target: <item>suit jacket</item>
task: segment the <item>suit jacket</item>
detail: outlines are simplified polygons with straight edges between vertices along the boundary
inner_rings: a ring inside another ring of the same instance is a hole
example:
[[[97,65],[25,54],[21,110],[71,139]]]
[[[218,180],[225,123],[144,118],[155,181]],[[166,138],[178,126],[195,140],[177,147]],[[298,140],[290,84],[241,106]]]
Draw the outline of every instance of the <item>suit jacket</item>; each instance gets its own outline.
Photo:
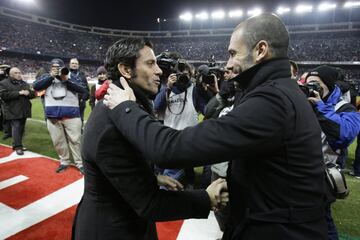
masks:
[[[242,84],[244,95],[230,113],[218,119],[210,119],[192,127],[179,131],[165,127],[136,106],[135,102],[127,101],[118,105],[111,113],[111,119],[121,133],[152,161],[163,168],[180,168],[218,163],[231,159],[227,173],[230,201],[230,215],[223,239],[291,239],[327,239],[327,233],[324,213],[326,188],[321,147],[321,132],[319,124],[309,102],[294,81],[290,79],[290,65],[288,59],[274,59],[256,65],[239,75],[237,81]]]
[[[101,101],[95,107],[85,127],[82,145],[82,156],[85,172],[85,187],[82,199],[78,206],[73,227],[73,239],[80,240],[103,239],[109,240],[116,239],[137,240],[141,239],[148,240],[157,239],[155,221],[166,221],[189,218],[206,218],[210,210],[210,200],[206,191],[202,190],[189,192],[185,191],[176,192],[160,190],[151,166],[144,157],[115,127],[109,117],[110,110],[105,107]]]
[[[30,99],[35,98],[35,93],[25,81],[20,81],[8,78],[0,82],[0,102],[1,100],[5,103],[2,106],[4,114],[4,119],[9,120],[27,118],[31,117],[31,109],[32,105]],[[28,90],[30,94],[28,96],[20,95],[18,92],[22,90]]]

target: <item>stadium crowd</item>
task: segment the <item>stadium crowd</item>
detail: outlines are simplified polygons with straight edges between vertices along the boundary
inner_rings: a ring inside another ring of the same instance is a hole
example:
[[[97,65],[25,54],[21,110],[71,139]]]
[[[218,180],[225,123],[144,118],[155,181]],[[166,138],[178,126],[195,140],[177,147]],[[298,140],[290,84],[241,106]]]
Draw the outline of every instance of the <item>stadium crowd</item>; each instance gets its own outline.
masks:
[[[14,138],[13,148],[19,156],[26,150],[21,141],[27,117],[31,117],[31,98],[35,97],[34,89],[42,96],[45,121],[60,162],[56,172],[61,173],[73,163],[85,177],[86,184],[92,191],[86,192],[79,207],[75,221],[75,239],[93,239],[92,225],[100,226],[102,220],[87,216],[88,210],[96,207],[90,192],[99,191],[113,208],[103,207],[103,211],[112,216],[122,211],[113,202],[122,203],[126,209],[124,216],[138,222],[142,230],[125,233],[144,235],[156,240],[155,221],[206,217],[211,208],[217,208],[220,190],[227,190],[223,177],[229,179],[236,187],[229,191],[243,206],[232,205],[233,209],[220,208],[216,215],[219,225],[227,237],[240,231],[237,226],[249,220],[244,228],[251,228],[243,235],[259,234],[259,239],[272,231],[281,236],[305,238],[314,235],[321,239],[338,239],[330,208],[336,197],[346,197],[348,192],[329,192],[324,204],[323,186],[312,183],[324,182],[324,162],[337,169],[345,167],[347,148],[360,132],[360,116],[351,100],[346,102],[343,98],[350,88],[342,88],[344,80],[360,80],[360,71],[345,71],[325,65],[304,69],[292,64],[294,82],[290,80],[290,63],[286,56],[295,61],[358,61],[360,52],[359,33],[314,33],[294,34],[289,36],[282,22],[271,14],[257,16],[271,22],[278,31],[271,33],[264,27],[259,28],[269,39],[252,40],[252,47],[242,43],[249,40],[241,34],[241,30],[254,31],[247,25],[243,25],[229,37],[154,39],[152,44],[143,39],[125,38],[119,40],[113,37],[70,31],[0,16],[1,50],[26,54],[54,56],[51,61],[29,59],[25,57],[2,57],[0,91],[2,114],[1,124],[7,138]],[[291,178],[296,189],[289,194],[278,194],[277,186],[268,184],[268,179],[254,177],[259,172],[280,185],[280,191],[287,191],[286,177]],[[204,165],[202,185],[206,190],[194,191],[194,166]],[[228,60],[225,67],[214,62],[196,67],[186,60]],[[21,78],[21,72],[39,72],[32,87]],[[360,151],[358,147],[352,174],[360,180]],[[85,125],[82,119],[88,98],[94,114]],[[151,136],[160,136],[163,146],[157,147],[158,151],[149,150]],[[205,143],[200,146],[185,145],[196,136],[204,137],[211,149]],[[145,164],[134,163],[136,159],[149,158],[156,164],[150,168]],[[251,204],[244,199],[243,181],[249,186]],[[228,164],[218,165],[220,157],[215,150],[221,153],[222,161],[230,161],[230,166],[238,171],[227,171]],[[128,100],[138,101],[121,103],[118,97],[125,92],[131,94]],[[246,213],[245,218],[233,210],[247,212],[251,206],[261,214]],[[272,229],[261,229],[256,222],[267,222],[269,218]],[[249,158],[255,162],[261,160],[264,168],[244,163]],[[85,76],[96,77],[96,84],[89,87]],[[171,135],[179,144],[174,147],[163,134]],[[253,153],[258,144],[263,144],[264,153]],[[198,125],[200,113],[205,116],[205,125]],[[267,191],[271,192],[274,201],[266,202]],[[244,45],[248,47],[245,57],[239,57]],[[158,122],[163,122],[162,131],[156,132]],[[82,64],[81,60],[93,60],[95,64]],[[265,201],[275,212],[266,212]],[[269,120],[264,126],[263,119],[253,115],[258,114]],[[104,142],[100,152],[94,143]],[[188,190],[174,194],[166,190]],[[111,114],[106,110],[120,104]],[[298,161],[288,165],[288,157]],[[124,165],[119,166],[119,156],[125,161]],[[185,157],[180,156],[181,150],[190,154]],[[99,162],[98,157],[106,159],[106,164]],[[13,108],[23,110],[13,115]],[[155,59],[154,52],[164,54]],[[298,84],[303,88],[306,99],[299,89]],[[131,90],[124,79],[130,79]],[[112,233],[100,228],[104,235]],[[122,110],[126,116],[115,115]],[[268,80],[273,81],[273,85],[267,87]],[[142,131],[143,139],[135,135]],[[105,65],[96,64],[104,59]],[[293,150],[283,149],[284,144]],[[82,143],[87,148],[81,152]],[[247,24],[259,24],[250,20]],[[286,205],[292,201],[295,207]],[[179,207],[180,211],[174,211],[173,207]],[[300,182],[298,175],[305,176]],[[256,113],[254,109],[264,109]],[[137,198],[141,192],[143,199]],[[250,180],[244,177],[251,174]],[[115,147],[108,143],[117,143]],[[286,167],[295,167],[291,171]],[[254,60],[255,53],[259,60]],[[65,64],[64,59],[71,59]]]
[[[119,38],[116,37],[68,30],[4,16],[0,16],[0,20],[3,24],[0,25],[0,47],[12,51],[26,53],[56,56],[64,58],[69,58],[76,57],[80,59],[84,59],[102,61],[109,46]],[[359,32],[321,32],[319,33],[294,33],[290,35],[289,57],[296,61],[324,61],[328,62],[339,61],[359,61],[360,51]],[[158,53],[166,50],[182,53],[184,58],[191,60],[206,60],[213,56],[218,60],[226,60],[228,56],[224,44],[229,41],[229,36],[225,37],[206,37],[187,37],[161,38],[151,39],[155,45],[155,52]]]

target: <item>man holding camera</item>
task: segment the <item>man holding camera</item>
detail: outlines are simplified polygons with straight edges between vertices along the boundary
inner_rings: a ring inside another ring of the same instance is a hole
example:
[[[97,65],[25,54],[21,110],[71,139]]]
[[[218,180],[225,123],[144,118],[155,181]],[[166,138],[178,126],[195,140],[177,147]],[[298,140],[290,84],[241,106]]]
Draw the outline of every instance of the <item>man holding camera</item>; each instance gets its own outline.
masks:
[[[305,87],[309,88],[308,99],[312,104],[321,127],[323,138],[322,136],[323,143],[324,159],[326,163],[335,163],[340,158],[338,153],[342,149],[346,148],[354,141],[360,130],[360,114],[356,110],[354,106],[342,99],[342,94],[340,89],[336,84],[339,74],[337,69],[329,66],[323,65],[312,70],[307,74],[306,79]],[[326,218],[328,229],[328,236],[330,240],[338,240],[338,234],[332,217],[330,204],[335,201],[334,197],[330,195],[328,197],[328,204],[326,208]],[[334,158],[333,162],[329,161]]]
[[[163,117],[164,125],[179,130],[181,130],[187,127],[197,125],[199,120],[198,118],[199,112],[204,113],[204,108],[208,100],[206,93],[200,85],[195,85],[191,80],[192,77],[190,64],[183,59],[177,59],[177,63],[175,65],[175,73],[171,73],[168,77],[166,87],[163,87],[157,95],[154,101],[154,107],[157,113]],[[189,188],[193,188],[194,180],[195,176],[192,168],[186,169],[166,169],[161,173],[187,184]]]
[[[68,76],[69,72],[68,68],[64,68],[64,62],[60,59],[53,59],[51,62],[50,73],[42,74],[33,84],[34,89],[38,91],[45,90],[45,113],[47,120],[47,127],[56,151],[60,159],[60,165],[56,170],[57,174],[67,169],[70,165],[70,156],[69,147],[75,163],[75,164],[81,173],[83,174],[82,160],[81,159],[80,151],[81,129],[82,125],[80,117],[80,111],[79,106],[78,93],[82,94],[86,93],[86,88],[76,83],[70,78]]]
[[[8,78],[0,82],[0,97],[4,102],[3,106],[4,110],[5,120],[9,122],[11,126],[12,131],[13,143],[13,149],[16,151],[17,155],[23,155],[23,149],[22,140],[25,128],[26,119],[31,116],[31,104],[30,99],[35,98],[35,92],[31,89],[29,84],[22,80],[21,72],[19,68],[14,67],[10,69]]]

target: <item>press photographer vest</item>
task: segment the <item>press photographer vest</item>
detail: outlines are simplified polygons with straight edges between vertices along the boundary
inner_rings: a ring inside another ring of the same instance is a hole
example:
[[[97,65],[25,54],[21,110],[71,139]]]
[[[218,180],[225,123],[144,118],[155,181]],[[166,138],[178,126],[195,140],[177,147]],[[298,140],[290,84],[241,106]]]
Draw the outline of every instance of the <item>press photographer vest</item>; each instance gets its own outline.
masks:
[[[164,125],[178,130],[181,130],[189,126],[195,126],[198,122],[198,114],[194,106],[193,95],[194,86],[193,84],[187,88],[187,90],[179,94],[175,94],[175,93],[171,91],[167,99],[167,105],[164,116]]]

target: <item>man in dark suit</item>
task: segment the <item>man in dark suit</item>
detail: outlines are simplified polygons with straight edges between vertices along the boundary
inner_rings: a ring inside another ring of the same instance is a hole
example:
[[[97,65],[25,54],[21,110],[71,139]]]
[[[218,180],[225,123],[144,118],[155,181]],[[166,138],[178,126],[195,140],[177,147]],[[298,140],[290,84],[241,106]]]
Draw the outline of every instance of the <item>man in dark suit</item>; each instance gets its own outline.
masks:
[[[117,129],[149,159],[161,167],[178,168],[211,164],[231,159],[227,174],[227,180],[229,187],[229,217],[224,234],[223,239],[290,239],[294,240],[315,239],[327,239],[325,216],[325,190],[324,163],[322,157],[320,126],[308,101],[295,82],[290,77],[290,65],[287,55],[289,40],[289,35],[284,25],[279,18],[272,14],[265,13],[246,20],[238,25],[232,34],[228,50],[230,54],[227,67],[239,75],[234,79],[243,90],[243,95],[237,100],[233,110],[221,118],[208,120],[193,127],[179,131],[165,127],[150,117],[133,102],[134,96],[130,87],[123,81],[124,91],[114,85],[109,86],[108,93],[105,97],[106,105],[112,109],[110,116]]]
[[[11,127],[12,131],[13,143],[13,149],[16,151],[17,155],[24,155],[23,150],[22,139],[24,134],[26,122],[27,118],[31,117],[31,107],[32,105],[30,99],[35,98],[35,92],[31,88],[29,84],[22,80],[22,74],[20,68],[14,67],[10,69],[8,78],[0,82],[0,97],[4,102],[3,106],[4,110],[5,120],[10,122]]]
[[[95,107],[86,125],[83,136],[82,156],[85,172],[85,188],[83,197],[78,207],[73,227],[73,239],[79,240],[106,239],[152,240],[157,239],[155,222],[191,218],[207,218],[211,207],[216,207],[218,202],[223,202],[227,201],[226,193],[219,193],[227,187],[225,181],[219,181],[209,186],[206,190],[188,191],[168,191],[159,189],[159,184],[176,190],[182,187],[175,179],[154,176],[152,164],[118,131],[110,119],[110,110],[100,101]],[[150,43],[141,39],[128,38],[118,41],[109,48],[106,58],[106,68],[116,85],[120,86],[119,78],[126,78],[133,87],[138,106],[152,115],[152,106],[147,96],[157,93],[159,83],[159,76],[162,72],[158,66]]]

